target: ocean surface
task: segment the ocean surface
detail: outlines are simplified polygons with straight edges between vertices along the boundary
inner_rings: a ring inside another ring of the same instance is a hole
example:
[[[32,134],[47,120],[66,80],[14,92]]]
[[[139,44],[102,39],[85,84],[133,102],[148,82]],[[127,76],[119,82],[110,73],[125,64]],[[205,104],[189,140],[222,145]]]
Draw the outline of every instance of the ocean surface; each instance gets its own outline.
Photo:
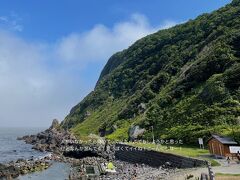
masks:
[[[21,137],[25,135],[28,135],[35,134],[43,130],[44,129],[38,128],[0,128],[0,163],[4,163],[21,158],[25,159],[29,159],[33,156],[35,158],[42,156],[46,155],[45,154],[31,149],[32,145],[26,144],[25,142],[17,140],[17,137]]]
[[[32,145],[26,144],[25,142],[17,140],[17,137],[21,137],[25,135],[37,134],[38,133],[45,129],[43,128],[0,128],[0,163],[6,163],[10,161],[14,161],[20,158],[24,159],[37,158],[47,155],[47,153],[43,153],[32,149]],[[68,178],[68,176],[70,169],[69,165],[62,163],[54,162],[52,166],[48,169],[44,171],[30,174],[17,178],[20,180],[25,180],[29,179],[36,180],[44,180],[48,179],[55,180],[64,180]]]

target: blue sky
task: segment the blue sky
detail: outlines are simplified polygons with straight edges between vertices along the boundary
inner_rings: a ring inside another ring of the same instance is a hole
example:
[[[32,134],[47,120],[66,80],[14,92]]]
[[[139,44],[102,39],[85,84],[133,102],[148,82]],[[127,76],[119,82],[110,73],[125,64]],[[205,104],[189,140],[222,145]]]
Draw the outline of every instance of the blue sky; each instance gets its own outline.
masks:
[[[114,0],[50,0],[52,1],[44,0],[38,1],[24,0],[2,0],[0,8],[1,16],[11,16],[11,14],[16,14],[20,18],[19,23],[24,26],[24,31],[21,33],[23,37],[34,40],[47,41],[53,42],[60,37],[67,35],[72,32],[82,32],[87,31],[97,24],[103,24],[111,28],[116,22],[127,20],[131,14],[136,13],[144,14],[148,18],[151,25],[154,26],[158,25],[165,20],[170,20],[180,22],[185,21],[191,18],[194,18],[204,12],[210,12],[230,2],[230,0],[216,0],[212,1],[206,0],[183,0],[179,1],[175,0],[122,0],[120,1]]]
[[[138,39],[156,31],[162,29],[167,28],[194,18],[203,13],[210,12],[219,8],[230,2],[230,0],[216,0],[212,1],[206,0],[127,0],[50,0],[33,1],[29,0],[2,0],[0,6],[0,100],[0,126],[47,126],[53,118],[63,119],[69,111],[71,107],[77,103],[88,93],[93,89],[101,70],[109,57],[115,52],[126,48]]]

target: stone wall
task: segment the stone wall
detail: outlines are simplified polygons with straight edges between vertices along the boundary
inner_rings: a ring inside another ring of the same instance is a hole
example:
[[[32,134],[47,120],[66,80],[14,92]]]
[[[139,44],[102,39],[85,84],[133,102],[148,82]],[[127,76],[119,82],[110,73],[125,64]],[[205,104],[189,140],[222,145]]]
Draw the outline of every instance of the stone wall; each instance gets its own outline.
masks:
[[[202,160],[191,158],[184,157],[168,153],[164,153],[146,149],[136,148],[128,145],[122,144],[117,144],[116,147],[115,155],[116,159],[132,163],[139,163],[139,164],[143,163],[153,167],[158,167],[163,165],[167,165],[172,167],[183,168],[189,168],[196,167],[207,166],[207,162]]]

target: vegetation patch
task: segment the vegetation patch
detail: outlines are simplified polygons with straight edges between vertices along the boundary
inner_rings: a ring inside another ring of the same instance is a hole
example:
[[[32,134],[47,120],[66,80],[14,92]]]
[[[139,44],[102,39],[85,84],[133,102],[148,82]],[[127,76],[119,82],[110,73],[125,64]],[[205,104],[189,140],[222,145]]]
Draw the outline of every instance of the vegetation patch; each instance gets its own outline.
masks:
[[[196,145],[198,137],[203,137],[205,141],[209,138],[212,133],[220,133],[226,134],[240,141],[240,135],[239,130],[234,127],[239,127],[240,115],[240,63],[239,42],[240,6],[239,1],[235,0],[230,4],[218,10],[208,14],[204,14],[188,22],[169,29],[158,31],[139,40],[127,49],[117,53],[110,58],[103,70],[95,88],[86,98],[73,108],[69,114],[62,123],[62,127],[70,129],[78,136],[85,136],[91,133],[96,133],[103,132],[111,139],[115,138],[120,139],[126,138],[130,125],[137,125],[142,128],[146,129],[143,138],[147,139],[151,138],[152,126],[154,127],[154,135],[158,138],[167,138],[182,139],[187,145]]]

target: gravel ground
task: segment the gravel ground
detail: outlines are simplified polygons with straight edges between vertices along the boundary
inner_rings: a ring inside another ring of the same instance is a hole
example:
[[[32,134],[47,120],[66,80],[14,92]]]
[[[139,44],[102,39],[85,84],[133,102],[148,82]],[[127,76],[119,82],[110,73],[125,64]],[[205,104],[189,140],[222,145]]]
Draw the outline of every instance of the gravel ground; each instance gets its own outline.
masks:
[[[176,171],[175,170],[163,167],[155,168],[148,166],[144,164],[133,164],[121,161],[115,160],[117,161],[112,161],[114,165],[116,168],[116,173],[106,174],[107,175],[102,175],[98,178],[101,180],[135,180],[133,179],[140,180],[144,180],[148,179],[149,180],[153,180],[164,179],[169,180],[170,175],[174,173]],[[70,176],[74,179],[75,179],[79,178],[79,174],[80,175],[84,176],[83,166],[86,165],[91,165],[95,166],[95,165],[107,163],[106,159],[93,157],[89,157],[80,160],[73,165],[73,171],[72,171]]]

